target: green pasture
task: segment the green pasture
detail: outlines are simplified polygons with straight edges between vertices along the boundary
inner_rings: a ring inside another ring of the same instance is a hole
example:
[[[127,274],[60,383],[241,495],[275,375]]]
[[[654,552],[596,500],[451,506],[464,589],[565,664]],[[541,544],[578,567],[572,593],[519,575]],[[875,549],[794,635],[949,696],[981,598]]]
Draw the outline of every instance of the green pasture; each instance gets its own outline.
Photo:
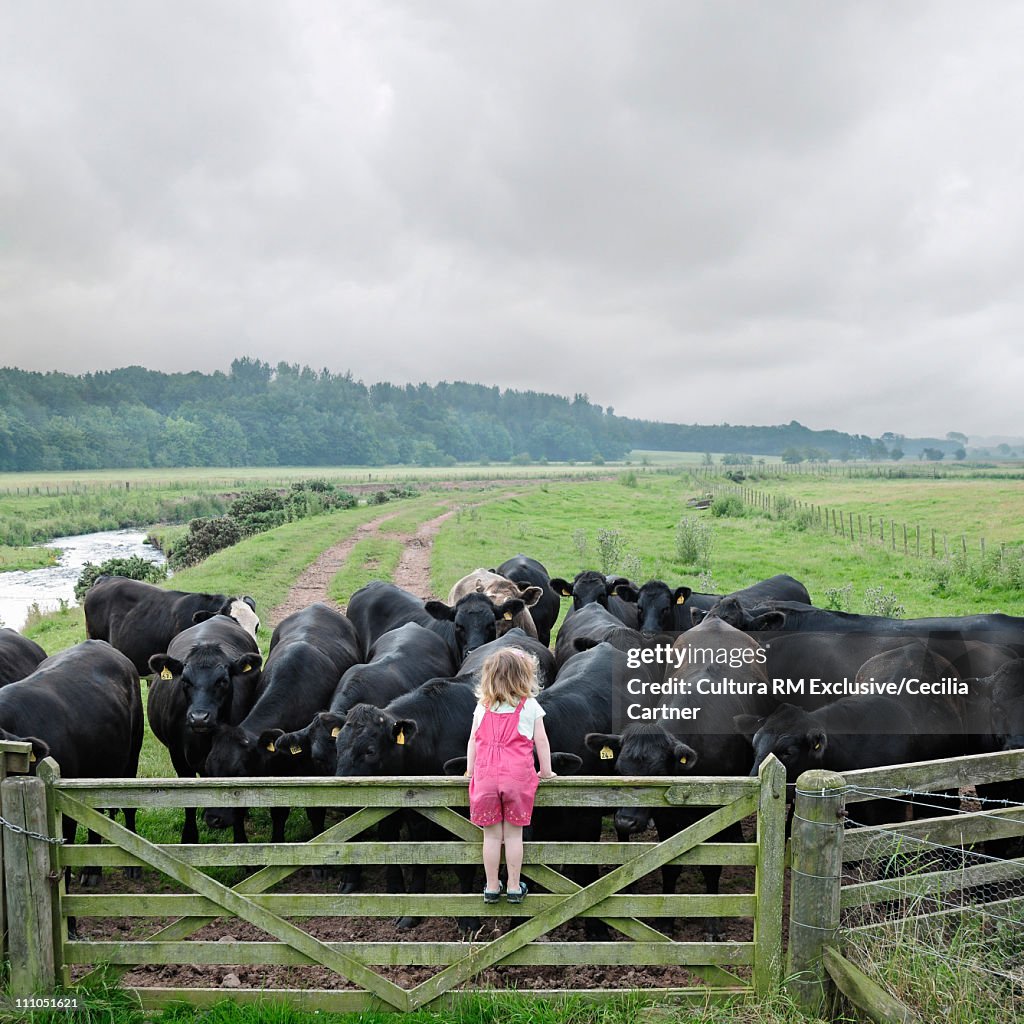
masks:
[[[0,572],[14,571],[18,570],[25,571],[48,567],[56,564],[60,553],[58,549],[37,546],[15,547],[0,544]]]
[[[880,516],[896,522],[898,532],[905,523],[911,531],[921,526],[923,546],[933,528],[939,536],[946,535],[951,545],[966,534],[970,546],[976,550],[983,536],[988,543],[1024,544],[1024,480],[932,478],[870,480],[791,475],[750,481],[749,486],[759,490],[833,508],[861,516],[866,530],[869,515],[873,516],[876,527]]]

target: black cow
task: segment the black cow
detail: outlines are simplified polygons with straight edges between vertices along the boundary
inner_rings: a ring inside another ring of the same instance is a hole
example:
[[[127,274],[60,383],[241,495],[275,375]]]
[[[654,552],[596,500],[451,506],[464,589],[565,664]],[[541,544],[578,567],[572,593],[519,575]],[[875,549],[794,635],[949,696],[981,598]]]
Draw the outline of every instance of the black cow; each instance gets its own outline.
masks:
[[[167,651],[172,637],[212,614],[230,615],[255,637],[259,624],[253,598],[168,590],[144,582],[117,576],[99,576],[85,595],[84,606],[87,637],[105,640],[130,658],[141,676],[149,672],[149,658],[154,654]]]
[[[737,628],[748,630],[744,622],[749,618],[751,610],[768,604],[783,601],[791,601],[810,605],[810,596],[805,586],[791,576],[784,574],[779,574],[723,596],[706,614],[720,618]],[[702,615],[696,612],[693,616],[696,622],[701,620]]]
[[[614,765],[615,771],[623,775],[689,775],[699,767],[700,775],[735,775],[745,773],[749,766],[749,746],[735,730],[733,717],[740,714],[766,711],[773,705],[760,645],[724,622],[709,618],[680,636],[672,646],[676,663],[666,667],[660,682],[666,685],[678,680],[675,693],[642,692],[630,694],[632,703],[624,710],[627,723],[620,733],[595,732],[587,737],[588,747]],[[646,830],[652,817],[660,838],[667,838],[706,815],[706,808],[656,809],[625,807],[617,809],[614,822],[621,837]],[[721,867],[702,866],[707,893],[718,893]],[[674,892],[680,871],[675,865],[662,868],[662,885],[666,894]],[[730,841],[742,841],[738,826],[733,826],[721,834]],[[710,935],[718,935],[718,923],[712,918],[707,925]],[[639,670],[631,670],[631,675],[645,682]],[[689,712],[692,718],[669,716]]]
[[[642,643],[642,637],[637,631],[629,629],[624,623],[599,603],[592,603],[567,615],[559,630],[555,646],[555,661],[559,670],[583,648],[577,642],[583,640],[590,645],[610,640],[614,637],[626,636],[625,645],[630,647],[634,637],[637,644]],[[614,644],[623,650],[623,642]]]
[[[536,658],[538,665],[538,677],[541,688],[554,684],[556,676],[556,668],[555,659],[550,650],[537,639],[526,635],[521,629],[513,628],[499,637],[475,649],[465,658],[458,670],[458,678],[476,683],[484,662],[496,650],[511,646],[522,650]]]
[[[30,741],[35,759],[51,756],[58,762],[62,778],[136,778],[144,728],[139,675],[130,661],[104,641],[88,640],[43,660],[31,674],[0,689],[0,739]],[[63,817],[64,841],[73,843],[76,830],[75,820]],[[85,868],[82,874],[83,884],[95,883],[100,870]],[[135,809],[125,808],[126,826],[135,831]],[[90,832],[90,843],[98,838]]]
[[[454,658],[460,658],[455,638],[454,624],[447,620],[441,621],[427,611],[423,601],[411,593],[387,581],[374,580],[358,590],[351,597],[346,610],[346,614],[355,627],[362,643],[364,654],[368,654],[381,636],[409,622],[415,622],[438,633],[446,641]]]
[[[457,659],[460,663],[477,648],[497,638],[497,621],[504,620],[511,621],[516,614],[526,608],[521,598],[512,598],[496,605],[486,594],[473,592],[463,596],[453,607],[438,600],[426,602],[425,607],[428,613],[442,623],[450,623],[454,628],[454,640]]]
[[[22,679],[34,672],[37,666],[46,659],[47,655],[41,646],[10,628],[0,628],[0,687]]]
[[[939,693],[893,696],[858,692],[811,711],[784,702],[767,715],[741,714],[734,719],[737,729],[748,738],[754,749],[753,775],[770,752],[784,764],[790,784],[804,772],[816,768],[842,772],[917,761],[959,756],[967,752],[963,704],[957,697]],[[862,666],[854,680],[854,687],[862,687],[868,680],[885,683],[913,677],[933,687],[953,672],[951,664],[915,641],[871,658]],[[902,804],[894,809],[883,800],[866,802],[857,807],[858,820],[872,825],[905,817]]]
[[[911,638],[905,635],[868,632],[827,633],[797,631],[793,632],[760,632],[756,637],[767,649],[767,670],[772,681],[779,681],[780,689],[775,692],[788,702],[807,709],[820,707],[834,699],[828,692],[829,688],[854,678],[864,663],[873,657],[905,646]],[[951,674],[961,679],[990,675],[1004,662],[1013,659],[1014,653],[1008,648],[965,639],[958,634],[943,633],[920,639],[931,653],[950,662]],[[811,689],[811,679],[821,681],[816,694]]]
[[[443,775],[445,762],[465,754],[477,700],[473,688],[458,680],[435,679],[396,699],[383,708],[361,703],[350,709],[336,739],[338,753],[336,775],[340,777],[384,775]],[[403,819],[399,812],[382,822],[379,830],[383,841],[396,840]],[[408,822],[410,833],[417,839],[429,838],[434,832],[419,815],[413,815]],[[410,892],[424,892],[427,866],[415,865],[412,870]],[[475,871],[471,865],[457,869],[461,889],[465,894],[472,890]],[[387,873],[388,892],[403,891],[400,867],[390,866]],[[398,921],[399,928],[412,928],[418,920],[407,916]],[[471,925],[463,921],[463,929]]]
[[[304,727],[282,734],[276,744],[281,756],[303,757],[302,764],[313,774],[334,775],[337,764],[337,749],[335,741],[348,711],[359,703],[382,707],[433,678],[449,676],[455,669],[449,648],[442,638],[431,630],[414,622],[409,622],[382,635],[371,649],[368,662],[354,665],[346,671],[326,704],[326,710],[320,709]]]
[[[244,719],[253,706],[262,660],[254,638],[232,618],[218,615],[182,631],[173,638],[166,653],[151,656],[149,668],[156,674],[149,686],[148,717],[153,734],[168,748],[173,766],[179,777],[202,776],[217,726],[223,722],[235,725]],[[182,843],[198,842],[195,808],[186,808]],[[245,842],[244,826],[239,815],[235,821],[234,841]]]
[[[551,580],[551,588],[562,597],[572,598],[572,607],[566,618],[593,603],[599,604],[626,625],[637,629],[638,619],[635,603],[614,595],[618,587],[633,587],[628,580],[620,576],[609,576],[594,570],[586,570],[577,574],[571,583],[563,578],[555,578]]]
[[[500,564],[493,571],[523,585],[541,587],[542,597],[530,609],[540,642],[547,648],[550,644],[551,632],[560,612],[560,597],[553,588],[548,572],[542,563],[524,554],[518,554]]]
[[[694,624],[691,617],[694,595],[690,587],[682,586],[672,589],[662,580],[650,580],[638,589],[628,584],[616,585],[613,595],[636,604],[637,616],[637,629],[644,633],[650,633],[687,630]],[[706,598],[710,595],[695,595]]]
[[[219,722],[205,765],[205,775],[217,777],[255,776],[277,774],[298,774],[303,764],[291,756],[293,745],[284,746],[277,741],[284,732],[301,727],[329,703],[341,677],[359,661],[362,650],[354,628],[343,614],[321,603],[315,603],[285,618],[274,631],[269,654],[257,685],[255,704],[238,725]],[[204,817],[211,828],[234,826],[242,811],[234,809],[208,809]],[[272,842],[283,842],[289,808],[272,808]],[[308,813],[315,833],[323,830],[324,808],[309,809]],[[283,757],[275,757],[280,746]],[[244,822],[239,826],[244,836]]]
[[[863,615],[819,608],[804,602],[785,600],[773,600],[748,605],[725,598],[714,614],[744,631],[814,631],[826,633],[848,633],[865,632],[916,639],[939,637],[960,637],[1008,647],[1024,654],[1024,618],[1005,615],[1000,613],[900,619],[874,615]]]

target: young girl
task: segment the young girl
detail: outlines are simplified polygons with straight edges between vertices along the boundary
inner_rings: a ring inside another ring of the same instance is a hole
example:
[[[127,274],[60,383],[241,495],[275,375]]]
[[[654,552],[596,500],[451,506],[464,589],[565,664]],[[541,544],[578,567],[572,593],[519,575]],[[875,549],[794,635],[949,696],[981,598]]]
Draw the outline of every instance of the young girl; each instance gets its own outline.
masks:
[[[508,876],[506,896],[509,903],[521,903],[528,890],[520,878],[523,855],[523,827],[530,823],[535,794],[539,780],[553,778],[550,747],[543,724],[544,711],[534,697],[539,690],[537,661],[530,654],[509,646],[493,653],[483,664],[477,694],[479,702],[475,710],[467,752],[471,821],[484,829],[483,854],[486,882],[483,897],[486,903],[496,903],[502,891],[498,873],[503,842]],[[535,743],[540,771],[535,771],[533,754]]]

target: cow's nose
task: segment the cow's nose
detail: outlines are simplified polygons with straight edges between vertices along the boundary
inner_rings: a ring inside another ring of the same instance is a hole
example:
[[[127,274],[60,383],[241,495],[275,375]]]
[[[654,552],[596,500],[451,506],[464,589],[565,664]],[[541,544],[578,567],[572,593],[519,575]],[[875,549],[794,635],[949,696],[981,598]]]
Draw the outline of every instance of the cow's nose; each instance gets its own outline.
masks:
[[[190,711],[187,716],[189,724],[193,726],[207,726],[210,724],[211,716],[209,711]]]

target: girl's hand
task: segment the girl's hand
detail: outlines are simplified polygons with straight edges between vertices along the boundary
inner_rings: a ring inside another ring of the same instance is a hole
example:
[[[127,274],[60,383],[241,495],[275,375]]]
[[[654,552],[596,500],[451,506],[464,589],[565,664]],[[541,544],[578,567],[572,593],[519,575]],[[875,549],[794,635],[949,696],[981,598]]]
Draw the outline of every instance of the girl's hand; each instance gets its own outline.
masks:
[[[541,780],[548,780],[557,777],[557,774],[552,771],[552,772],[546,774],[542,772],[538,774]]]

